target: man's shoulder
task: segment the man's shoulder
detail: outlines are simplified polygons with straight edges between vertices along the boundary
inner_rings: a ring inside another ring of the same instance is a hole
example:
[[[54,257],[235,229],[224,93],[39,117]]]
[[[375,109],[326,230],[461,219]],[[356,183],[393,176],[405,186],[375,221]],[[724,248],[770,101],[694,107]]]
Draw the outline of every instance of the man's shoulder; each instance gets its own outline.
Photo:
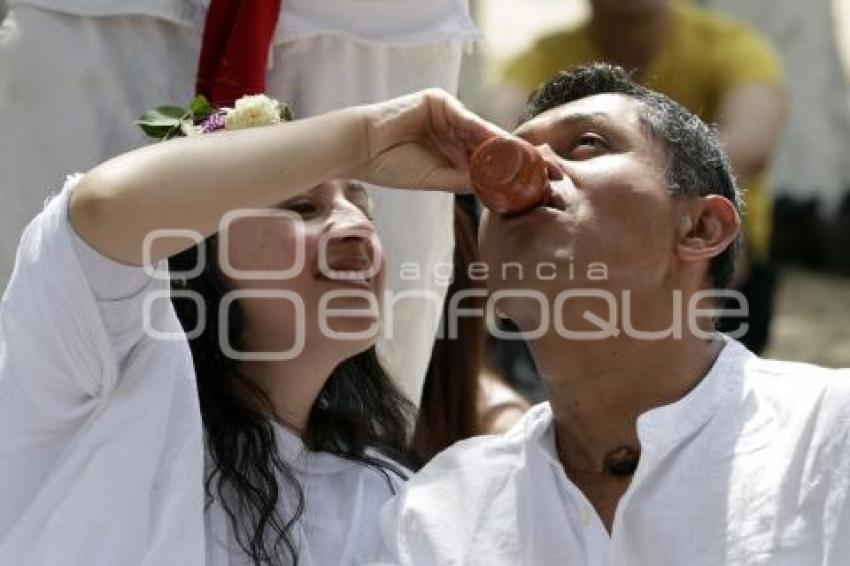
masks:
[[[427,492],[436,489],[442,492],[451,491],[463,492],[487,490],[502,483],[525,464],[527,447],[533,443],[551,423],[552,413],[548,403],[542,403],[533,407],[507,432],[497,435],[482,435],[458,442],[436,456],[407,482],[405,489],[408,493]]]
[[[828,391],[840,397],[842,401],[847,401],[850,396],[850,368],[836,369],[819,366],[811,363],[763,358],[754,355],[744,364],[744,370],[750,384],[762,391],[773,394],[782,395],[797,393],[801,389],[807,390],[814,394]]]
[[[793,422],[803,420],[817,421],[817,427],[829,427],[833,432],[846,431],[850,437],[850,369],[830,369],[807,363],[765,359],[752,355],[743,363],[744,381],[744,399],[770,410],[784,422]]]
[[[551,408],[548,403],[541,403],[529,409],[511,429],[502,434],[480,435],[458,442],[437,455],[417,475],[425,475],[451,469],[473,468],[483,465],[491,467],[495,464],[507,467],[517,465],[527,445],[537,437],[541,429],[548,426],[552,418]]]
[[[534,406],[510,431],[500,435],[479,436],[460,442],[439,454],[426,466],[411,478],[398,494],[382,510],[381,525],[387,547],[395,557],[408,557],[401,563],[422,564],[465,564],[483,529],[487,531],[487,537],[498,542],[499,553],[516,547],[518,530],[515,524],[523,481],[515,481],[526,466],[528,450],[550,426],[552,418],[548,403]],[[481,552],[492,552],[494,547],[489,543]],[[484,557],[478,563],[495,563]]]

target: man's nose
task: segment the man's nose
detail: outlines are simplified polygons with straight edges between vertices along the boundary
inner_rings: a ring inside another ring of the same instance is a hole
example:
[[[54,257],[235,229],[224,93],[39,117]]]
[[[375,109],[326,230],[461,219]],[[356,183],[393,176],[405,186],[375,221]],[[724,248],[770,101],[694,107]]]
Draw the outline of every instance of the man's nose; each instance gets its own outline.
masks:
[[[547,172],[550,180],[561,180],[567,173],[565,166],[564,161],[551,147],[548,143],[545,143],[540,145],[535,146],[536,148],[542,156],[547,166]]]
[[[555,152],[547,142],[536,147],[543,157],[547,164],[547,170],[550,181],[549,186],[550,190],[547,200],[546,205],[560,210],[565,210],[569,207],[570,193],[576,189],[570,169],[570,164]]]

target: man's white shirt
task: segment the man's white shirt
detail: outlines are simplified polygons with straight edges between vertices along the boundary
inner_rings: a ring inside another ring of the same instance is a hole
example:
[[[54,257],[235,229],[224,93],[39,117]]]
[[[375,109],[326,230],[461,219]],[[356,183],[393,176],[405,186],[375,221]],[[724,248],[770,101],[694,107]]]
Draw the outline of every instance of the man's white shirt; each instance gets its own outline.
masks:
[[[620,502],[610,536],[590,503],[565,474],[555,452],[553,412],[547,403],[536,406],[506,435],[474,438],[448,449],[417,474],[381,512],[385,548],[381,563],[408,565],[461,565],[714,566],[718,565],[843,566],[850,563],[850,372],[827,370],[809,365],[760,359],[729,338],[712,369],[694,390],[676,403],[651,410],[637,420],[643,457],[630,485]]]

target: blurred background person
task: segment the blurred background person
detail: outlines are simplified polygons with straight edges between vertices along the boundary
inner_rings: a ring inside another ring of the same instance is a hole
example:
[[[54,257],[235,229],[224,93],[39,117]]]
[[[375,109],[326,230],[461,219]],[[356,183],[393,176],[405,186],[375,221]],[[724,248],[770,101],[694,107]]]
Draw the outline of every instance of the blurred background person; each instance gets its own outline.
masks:
[[[850,240],[850,162],[847,158],[847,149],[850,145],[850,107],[845,76],[841,65],[839,35],[835,24],[842,8],[850,14],[846,0],[818,0],[802,3],[791,0],[698,0],[699,4],[725,13],[756,28],[774,43],[786,69],[789,102],[788,125],[775,154],[771,174],[776,195],[775,218],[777,225],[788,224],[797,230],[774,230],[772,253],[777,261],[850,275],[850,255],[847,251]],[[850,35],[844,30],[845,47],[850,48]]]

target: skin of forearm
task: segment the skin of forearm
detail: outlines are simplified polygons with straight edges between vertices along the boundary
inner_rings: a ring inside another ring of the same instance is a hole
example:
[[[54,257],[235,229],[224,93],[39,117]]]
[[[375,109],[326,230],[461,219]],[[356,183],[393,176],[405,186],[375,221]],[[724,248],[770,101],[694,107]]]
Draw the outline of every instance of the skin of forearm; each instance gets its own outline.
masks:
[[[271,126],[181,138],[135,150],[105,162],[85,174],[72,194],[68,218],[76,232],[89,244],[107,257],[129,265],[141,265],[143,260],[143,242],[146,235],[157,229],[178,228],[196,231],[205,237],[216,232],[223,214],[234,209],[271,206],[358,166],[367,160],[365,115],[362,108],[352,108],[313,118]],[[173,255],[193,244],[186,238],[158,238],[152,245],[150,261],[155,261]]]

